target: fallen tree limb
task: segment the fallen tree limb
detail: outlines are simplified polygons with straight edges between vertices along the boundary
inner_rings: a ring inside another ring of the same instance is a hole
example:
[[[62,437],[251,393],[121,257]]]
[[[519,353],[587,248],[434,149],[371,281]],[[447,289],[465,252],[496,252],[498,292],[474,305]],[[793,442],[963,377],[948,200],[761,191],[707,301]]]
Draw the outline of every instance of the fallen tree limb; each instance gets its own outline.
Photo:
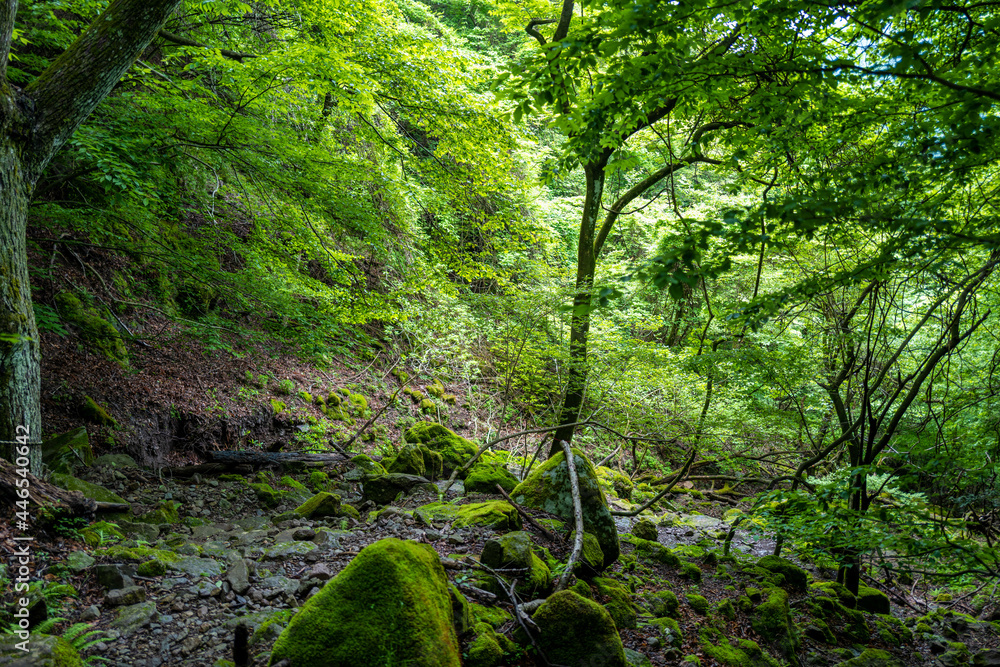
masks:
[[[241,465],[262,466],[289,463],[332,463],[341,462],[349,458],[342,454],[326,454],[302,452],[272,452],[250,451],[236,451],[224,450],[207,453],[213,463],[221,463],[231,465]]]
[[[567,466],[569,473],[574,510],[575,526],[575,536],[573,548],[567,561],[566,568],[560,577],[555,587],[556,592],[563,590],[572,574],[573,565],[582,550],[584,530],[583,517],[577,473],[571,447],[567,442],[562,441],[561,445],[565,454]]]
[[[15,503],[26,501],[30,503],[28,511],[33,519],[38,519],[38,509],[43,508],[53,515],[89,516],[94,514],[98,504],[77,491],[67,491],[27,473],[21,474],[20,469],[10,462],[0,458],[0,506],[23,509]],[[27,479],[27,485],[23,484]]]
[[[610,511],[612,516],[634,517],[660,500],[670,492],[674,487],[686,474],[693,462],[696,456],[696,452],[692,451],[690,456],[683,467],[667,486],[663,491],[637,509],[626,512],[624,511]]]
[[[517,504],[501,486],[497,483],[496,487],[501,495],[518,511],[521,516],[533,526],[542,532],[549,541],[556,542],[560,541],[557,535],[545,527],[532,517],[518,504]]]

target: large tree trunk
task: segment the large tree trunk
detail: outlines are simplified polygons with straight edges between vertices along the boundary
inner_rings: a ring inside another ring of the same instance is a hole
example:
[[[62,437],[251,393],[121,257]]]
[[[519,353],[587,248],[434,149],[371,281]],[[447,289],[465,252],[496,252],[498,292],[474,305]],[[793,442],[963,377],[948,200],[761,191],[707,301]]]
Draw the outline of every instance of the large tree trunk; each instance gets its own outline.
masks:
[[[15,460],[15,444],[29,444],[30,471],[37,476],[41,470],[41,450],[37,444],[41,440],[39,339],[32,306],[26,251],[25,218],[31,185],[25,182],[24,171],[18,147],[11,142],[0,139],[3,143],[0,149],[0,308],[0,425],[0,456],[11,461]]]
[[[18,0],[0,0],[0,308],[0,442],[0,456],[12,460],[13,446],[27,430],[28,442],[37,443],[41,440],[39,338],[33,312],[26,251],[26,226],[27,206],[37,180],[51,159],[119,80],[179,4],[179,0],[115,0],[98,19],[23,92],[8,83],[6,73]],[[41,449],[32,446],[29,469],[37,475],[41,469]]]
[[[571,319],[570,353],[567,388],[560,417],[561,426],[554,434],[549,457],[563,451],[561,442],[571,443],[575,427],[568,425],[577,421],[583,400],[588,374],[587,344],[589,331],[593,284],[595,276],[597,251],[595,247],[596,223],[602,209],[603,190],[605,181],[604,169],[606,160],[585,165],[586,183],[586,193],[579,237],[577,271],[575,287],[574,308]]]

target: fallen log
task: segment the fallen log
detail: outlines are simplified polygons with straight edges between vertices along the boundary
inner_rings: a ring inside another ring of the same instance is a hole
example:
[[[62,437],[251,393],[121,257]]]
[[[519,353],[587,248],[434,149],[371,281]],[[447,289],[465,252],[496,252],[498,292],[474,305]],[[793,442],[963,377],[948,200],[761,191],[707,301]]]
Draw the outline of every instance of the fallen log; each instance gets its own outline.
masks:
[[[297,452],[233,451],[225,450],[207,452],[211,462],[232,465],[268,466],[289,463],[335,463],[349,460],[349,456],[339,453],[321,454],[317,453]]]
[[[13,507],[20,511],[27,511],[32,523],[41,519],[40,510],[44,509],[47,514],[58,516],[92,516],[99,504],[76,491],[67,491],[27,473],[22,474],[21,470],[8,461],[0,459],[0,503],[5,507]],[[29,501],[27,508],[15,503]]]

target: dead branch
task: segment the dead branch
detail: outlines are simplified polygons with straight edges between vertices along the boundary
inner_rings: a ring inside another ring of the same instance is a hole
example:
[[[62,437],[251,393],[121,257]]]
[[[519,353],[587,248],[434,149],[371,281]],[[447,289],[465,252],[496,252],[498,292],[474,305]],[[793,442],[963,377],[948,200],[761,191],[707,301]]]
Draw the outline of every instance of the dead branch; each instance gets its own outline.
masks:
[[[628,512],[612,510],[610,513],[614,516],[634,517],[660,500],[670,492],[674,487],[686,474],[693,462],[696,456],[696,451],[693,450],[687,461],[683,467],[667,486],[663,491],[637,509]]]
[[[518,511],[521,516],[533,526],[542,532],[542,533],[549,541],[554,542],[560,541],[559,537],[541,524],[531,516],[518,504],[517,504],[498,483],[496,487],[501,495]]]
[[[12,507],[19,501],[29,501],[34,513],[39,508],[44,508],[52,514],[63,514],[73,516],[90,516],[97,510],[97,503],[76,491],[67,491],[27,473],[21,474],[14,464],[6,460],[0,459],[0,505]],[[27,479],[27,485],[23,484]]]
[[[569,473],[574,510],[575,526],[576,531],[573,548],[567,561],[566,568],[555,585],[555,592],[562,590],[567,584],[572,573],[573,564],[578,558],[582,549],[584,530],[583,517],[577,473],[571,447],[567,442],[562,441],[561,445],[565,454],[567,466]]]

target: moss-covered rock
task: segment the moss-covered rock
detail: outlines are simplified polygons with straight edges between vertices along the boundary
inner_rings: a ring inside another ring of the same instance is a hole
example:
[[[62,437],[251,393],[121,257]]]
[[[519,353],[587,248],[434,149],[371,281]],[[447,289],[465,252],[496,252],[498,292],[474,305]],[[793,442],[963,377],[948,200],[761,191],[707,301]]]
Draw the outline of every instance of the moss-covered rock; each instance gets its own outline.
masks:
[[[675,617],[679,606],[679,602],[675,593],[669,590],[662,590],[654,593],[646,597],[645,603],[651,614],[655,617]]]
[[[665,565],[675,568],[681,568],[681,561],[678,556],[665,546],[658,543],[627,535],[622,538],[635,546],[635,554],[640,558]]]
[[[84,663],[75,648],[67,641],[60,637],[34,633],[24,640],[13,634],[3,634],[0,638],[0,664],[10,667],[83,667]]]
[[[318,471],[314,471],[310,473],[308,480],[308,487],[312,489],[315,492],[320,492],[326,489],[329,484],[329,477],[326,472]]]
[[[600,483],[606,493],[612,493],[622,499],[627,501],[631,501],[634,486],[632,481],[627,476],[616,470],[606,467],[600,466],[595,468]]]
[[[885,614],[881,614],[875,617],[875,632],[880,639],[887,644],[898,647],[905,643],[912,641],[912,633],[908,627],[900,620],[891,615]]]
[[[696,565],[689,562],[681,562],[680,569],[680,573],[682,577],[696,583],[701,582],[702,576],[702,570]]]
[[[418,445],[406,445],[399,450],[394,458],[387,464],[386,468],[389,472],[423,476],[425,472],[426,468],[424,461],[424,456],[421,450],[427,451],[426,448],[422,448]]]
[[[409,443],[425,445],[430,450],[440,453],[443,459],[444,471],[448,473],[457,468],[463,467],[478,451],[477,446],[472,442],[455,434],[450,430],[439,424],[431,422],[420,422],[407,430],[404,434],[404,440]]]
[[[152,510],[136,518],[135,521],[139,523],[158,524],[175,524],[180,523],[179,505],[176,501],[168,500],[160,503]]]
[[[99,521],[91,524],[79,532],[84,542],[90,546],[95,547],[122,540],[124,536],[117,525],[104,521]]]
[[[857,604],[857,597],[852,593],[843,585],[837,582],[816,582],[809,587],[820,594],[837,599],[842,605],[850,609],[856,608]]]
[[[516,589],[522,596],[539,597],[551,590],[551,572],[546,564],[536,554],[530,535],[525,532],[517,531],[486,541],[480,559],[483,564],[495,570],[505,569],[504,575],[508,578],[518,578],[518,583]],[[518,570],[521,572],[513,572],[509,570]]]
[[[660,634],[667,645],[677,648],[681,647],[683,643],[683,634],[680,628],[678,621],[673,618],[667,617],[659,617],[651,620],[648,624],[659,629]]]
[[[78,491],[88,498],[98,502],[120,503],[127,504],[124,499],[96,484],[82,480],[67,474],[55,473],[51,475],[51,482],[60,488],[71,491]]]
[[[470,603],[470,612],[472,619],[473,625],[484,622],[496,629],[512,619],[512,615],[501,607],[488,607],[474,603]]]
[[[94,455],[90,445],[87,431],[85,427],[78,428],[45,440],[41,446],[43,463],[53,472],[70,474],[76,465],[91,466],[94,461]]]
[[[783,575],[785,585],[792,590],[803,592],[806,590],[808,579],[806,572],[787,559],[772,555],[768,555],[761,558],[757,563],[758,566],[769,571],[779,573]]]
[[[117,329],[107,320],[100,316],[96,310],[85,307],[77,297],[70,292],[61,292],[55,296],[54,300],[61,319],[65,322],[75,327],[81,339],[87,347],[121,363],[126,363],[128,359],[128,353],[124,343]]]
[[[788,593],[783,589],[775,587],[767,590],[767,600],[760,604],[754,611],[751,623],[754,631],[774,645],[784,657],[789,658],[799,649],[799,639],[795,626],[792,621],[788,601]]]
[[[582,548],[579,558],[574,565],[574,573],[582,577],[589,578],[595,576],[604,569],[604,557],[597,537],[590,533],[584,532]],[[569,537],[569,543],[575,543],[576,531],[573,531]]]
[[[500,531],[520,530],[522,525],[520,516],[511,504],[505,501],[491,501],[480,503],[473,503],[462,505],[446,502],[431,503],[417,508],[413,512],[426,523],[432,525],[443,522],[451,521],[454,528],[471,527],[482,527]]]
[[[538,643],[550,662],[571,667],[590,667],[597,664],[607,667],[626,667],[623,646],[612,618],[604,607],[569,590],[564,590],[549,597],[532,617],[539,629]]]
[[[628,589],[620,582],[614,579],[597,577],[592,582],[598,594],[607,600],[604,604],[619,630],[626,629],[633,629],[637,627],[637,611],[630,598]]]
[[[516,487],[519,482],[516,477],[508,471],[506,467],[498,464],[477,463],[469,471],[464,483],[466,491],[472,493],[496,493],[496,485],[500,485],[506,492],[510,493]]]
[[[345,480],[352,481],[362,480],[366,478],[384,475],[387,473],[386,469],[379,463],[364,455],[359,455],[352,458],[351,463],[355,466],[344,475]]]
[[[857,598],[857,609],[873,613],[886,614],[890,614],[890,603],[888,597],[880,591],[862,584],[859,587]]]
[[[437,488],[424,477],[397,473],[391,473],[383,475],[366,478],[363,485],[364,497],[377,504],[383,505],[391,503],[398,495],[408,493],[417,487],[423,487],[436,492]]]
[[[516,503],[549,512],[570,521],[574,521],[574,510],[568,469],[563,451],[559,452],[537,468],[510,493]],[[595,535],[600,543],[606,568],[616,561],[620,553],[620,548],[617,529],[608,509],[605,496],[599,485],[594,466],[581,451],[574,449],[574,461],[579,483],[584,522],[584,530]]]
[[[704,628],[699,634],[704,654],[721,664],[730,667],[780,667],[780,663],[763,651],[759,645],[751,640],[741,639],[728,639],[719,632],[711,628]]]
[[[474,640],[470,643],[464,663],[464,667],[497,667],[503,659],[504,655],[503,649],[500,645],[497,634],[490,625],[484,624],[485,628],[478,632]]]
[[[643,518],[638,521],[632,526],[631,532],[636,538],[654,542],[658,542],[658,530],[656,524],[647,518]]]
[[[249,483],[250,488],[252,489],[258,501],[266,508],[272,508],[276,507],[282,502],[283,498],[282,492],[276,490],[268,484],[263,482],[257,483]]]
[[[860,655],[845,661],[839,663],[834,667],[903,667],[903,663],[898,660],[889,653],[883,650],[868,648],[863,651]]]
[[[137,569],[137,574],[141,576],[150,577],[163,576],[167,571],[168,567],[166,562],[162,560],[154,558],[140,564]]]
[[[319,492],[294,510],[297,515],[304,518],[312,518],[334,516],[339,516],[341,512],[341,496],[326,492]]]
[[[694,594],[692,593],[685,596],[688,604],[694,612],[701,616],[705,616],[708,614],[709,604],[706,598],[700,595]]]
[[[319,593],[310,598],[276,641],[270,660],[271,666],[286,658],[296,667],[382,667],[402,661],[413,667],[459,667],[461,663],[447,579],[436,552],[428,545],[388,538],[368,546],[336,577],[330,580]]]

